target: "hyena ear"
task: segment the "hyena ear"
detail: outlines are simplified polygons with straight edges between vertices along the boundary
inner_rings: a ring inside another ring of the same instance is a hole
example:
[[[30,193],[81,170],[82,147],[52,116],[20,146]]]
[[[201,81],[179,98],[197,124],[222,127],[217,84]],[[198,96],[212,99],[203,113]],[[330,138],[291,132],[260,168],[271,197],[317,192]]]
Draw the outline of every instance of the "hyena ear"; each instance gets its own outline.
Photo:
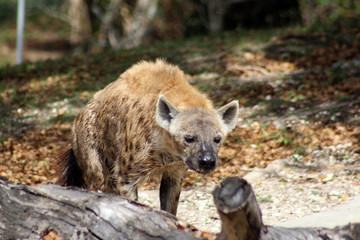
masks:
[[[177,114],[179,112],[177,108],[164,97],[166,96],[160,95],[159,96],[156,107],[156,120],[159,125],[166,130],[169,130],[169,127],[170,123],[172,120]]]
[[[230,133],[235,127],[237,122],[239,110],[239,105],[238,101],[235,100],[225,105],[217,110],[218,115],[225,126],[227,133]]]

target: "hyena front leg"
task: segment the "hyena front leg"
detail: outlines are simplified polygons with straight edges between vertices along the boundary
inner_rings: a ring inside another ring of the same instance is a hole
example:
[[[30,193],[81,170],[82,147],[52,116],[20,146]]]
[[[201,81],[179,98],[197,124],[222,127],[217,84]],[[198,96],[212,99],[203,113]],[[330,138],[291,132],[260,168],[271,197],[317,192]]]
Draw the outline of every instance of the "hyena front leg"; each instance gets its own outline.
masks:
[[[106,183],[105,192],[109,192],[119,194],[117,195],[123,196],[131,200],[136,201],[138,200],[138,194],[137,185],[136,181],[129,181],[126,176],[113,175],[108,179]]]
[[[181,189],[182,182],[184,177],[184,173],[178,174],[174,174],[171,172],[165,171],[163,174],[160,187],[160,200],[161,210],[164,210],[173,214],[176,215]]]
[[[137,201],[138,199],[138,194],[137,185],[131,184],[126,184],[122,185],[117,188],[119,196],[120,195],[129,198],[130,200]]]

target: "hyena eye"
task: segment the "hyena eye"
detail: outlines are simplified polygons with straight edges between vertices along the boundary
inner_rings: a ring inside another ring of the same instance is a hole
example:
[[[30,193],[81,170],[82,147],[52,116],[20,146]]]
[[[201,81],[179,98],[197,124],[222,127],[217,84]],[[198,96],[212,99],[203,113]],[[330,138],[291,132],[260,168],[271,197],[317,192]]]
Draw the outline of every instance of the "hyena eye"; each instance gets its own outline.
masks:
[[[217,144],[219,144],[220,143],[222,138],[219,136],[218,136],[214,138],[214,142]]]
[[[195,141],[195,137],[191,135],[186,135],[184,138],[185,142],[190,143],[196,142]]]

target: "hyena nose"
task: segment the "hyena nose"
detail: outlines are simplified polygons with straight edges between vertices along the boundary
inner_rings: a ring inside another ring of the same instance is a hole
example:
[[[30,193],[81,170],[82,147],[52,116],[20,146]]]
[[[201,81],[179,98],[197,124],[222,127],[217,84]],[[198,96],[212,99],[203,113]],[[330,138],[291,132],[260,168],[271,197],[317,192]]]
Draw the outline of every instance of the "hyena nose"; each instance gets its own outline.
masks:
[[[214,168],[216,164],[216,156],[208,152],[199,157],[199,167],[204,170],[210,170]]]

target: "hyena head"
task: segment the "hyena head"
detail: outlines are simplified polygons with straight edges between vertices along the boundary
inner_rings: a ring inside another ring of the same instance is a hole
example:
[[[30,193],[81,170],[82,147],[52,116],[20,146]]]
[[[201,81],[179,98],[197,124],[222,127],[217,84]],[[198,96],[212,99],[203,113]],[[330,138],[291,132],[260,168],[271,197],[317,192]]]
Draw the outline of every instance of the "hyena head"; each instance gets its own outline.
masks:
[[[162,95],[160,95],[157,103],[156,112],[156,121],[162,128],[169,132],[173,142],[174,147],[176,148],[182,159],[189,168],[203,174],[211,172],[216,168],[218,156],[218,152],[221,144],[228,133],[232,131],[236,125],[239,106],[237,101],[233,101],[215,111],[198,107],[191,107],[181,111],[170,102]]]

